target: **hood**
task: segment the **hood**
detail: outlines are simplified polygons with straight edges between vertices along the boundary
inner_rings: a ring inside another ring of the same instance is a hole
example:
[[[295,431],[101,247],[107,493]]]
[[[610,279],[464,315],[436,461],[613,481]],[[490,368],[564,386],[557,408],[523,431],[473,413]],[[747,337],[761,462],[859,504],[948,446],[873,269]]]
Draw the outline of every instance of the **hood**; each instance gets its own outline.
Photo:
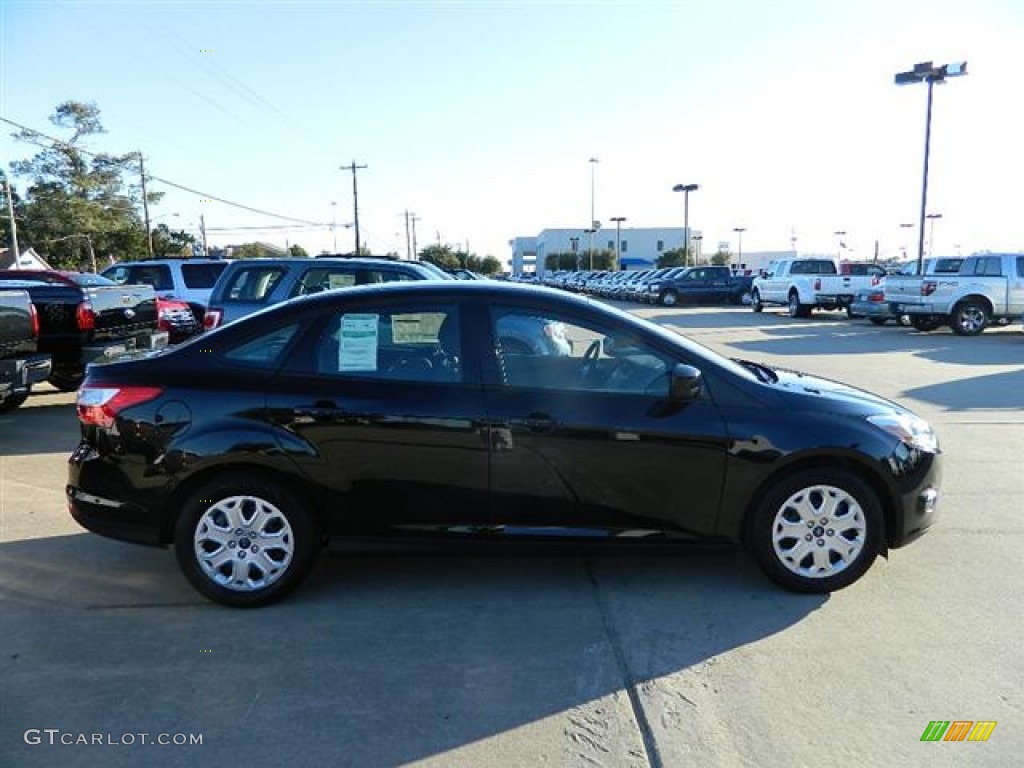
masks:
[[[793,403],[794,407],[847,414],[868,415],[894,411],[907,414],[908,410],[894,402],[866,391],[836,381],[785,369],[772,368],[779,381],[768,385],[787,398],[791,397],[800,403]]]

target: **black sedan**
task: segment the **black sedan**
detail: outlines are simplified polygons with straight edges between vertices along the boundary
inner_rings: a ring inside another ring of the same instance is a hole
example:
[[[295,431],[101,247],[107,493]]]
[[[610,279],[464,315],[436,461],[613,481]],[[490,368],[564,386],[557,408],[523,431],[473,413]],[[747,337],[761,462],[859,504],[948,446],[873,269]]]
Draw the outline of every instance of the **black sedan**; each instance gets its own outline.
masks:
[[[898,405],[849,386],[747,361],[728,360],[664,328],[594,301],[552,290],[486,281],[394,283],[328,292],[288,302],[144,359],[92,366],[77,398],[83,440],[70,458],[67,493],[73,518],[100,535],[174,548],[184,573],[201,594],[225,604],[249,606],[273,602],[300,585],[329,536],[438,534],[472,537],[602,536],[621,539],[715,539],[745,542],[767,576],[792,591],[825,592],[848,586],[866,571],[879,553],[907,542],[933,523],[939,473],[937,438],[927,423]],[[525,327],[564,334],[564,344],[509,344],[508,330]]]

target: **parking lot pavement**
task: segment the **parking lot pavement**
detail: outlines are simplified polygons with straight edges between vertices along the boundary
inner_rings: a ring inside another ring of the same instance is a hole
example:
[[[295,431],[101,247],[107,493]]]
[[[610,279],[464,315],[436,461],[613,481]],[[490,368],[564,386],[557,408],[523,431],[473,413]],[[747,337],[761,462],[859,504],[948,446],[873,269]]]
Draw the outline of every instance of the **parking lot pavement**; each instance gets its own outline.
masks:
[[[1015,328],[991,331],[973,339],[852,323],[825,314],[805,321],[742,309],[648,309],[637,311],[724,352],[840,379],[907,403],[935,423],[946,458],[941,520],[926,537],[878,562],[858,584],[825,598],[779,592],[736,552],[685,555],[661,550],[614,553],[585,548],[471,548],[401,552],[360,549],[325,559],[308,585],[284,604],[254,611],[229,610],[204,602],[187,586],[167,551],[121,544],[81,531],[66,514],[63,495],[66,456],[77,439],[71,396],[43,390],[0,423],[0,766],[195,766],[231,761],[247,765],[614,766],[1008,766],[1024,752],[1024,658],[1020,653],[1024,516],[1024,340]],[[923,731],[932,720],[998,722],[986,743],[922,743]],[[142,745],[139,734],[202,735],[202,745]],[[122,743],[62,746],[59,739],[82,734]],[[28,729],[38,729],[39,744],[25,743]]]

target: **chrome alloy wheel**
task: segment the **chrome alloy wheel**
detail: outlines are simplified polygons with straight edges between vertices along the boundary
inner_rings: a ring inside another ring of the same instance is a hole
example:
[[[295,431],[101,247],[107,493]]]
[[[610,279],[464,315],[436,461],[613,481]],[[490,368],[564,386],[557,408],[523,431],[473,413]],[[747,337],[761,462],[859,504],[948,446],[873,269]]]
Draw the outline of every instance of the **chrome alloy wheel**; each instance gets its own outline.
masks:
[[[286,573],[293,558],[295,542],[291,527],[287,519],[277,507],[264,499],[253,496],[230,496],[220,500],[203,513],[196,526],[193,540],[195,557],[203,572],[214,583],[231,590],[245,592],[265,589]]]
[[[772,540],[776,558],[791,572],[805,578],[820,579],[835,576],[857,560],[865,545],[867,534],[867,524],[865,514],[855,498],[843,489],[828,485],[813,485],[797,491],[780,506],[774,517],[772,529]]]

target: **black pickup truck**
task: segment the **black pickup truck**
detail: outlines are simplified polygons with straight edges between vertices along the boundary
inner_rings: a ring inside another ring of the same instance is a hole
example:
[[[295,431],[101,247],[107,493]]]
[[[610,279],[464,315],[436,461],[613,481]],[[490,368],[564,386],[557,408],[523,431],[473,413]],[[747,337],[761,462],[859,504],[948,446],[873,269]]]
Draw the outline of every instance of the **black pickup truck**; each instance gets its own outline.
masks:
[[[168,332],[159,331],[156,296],[152,287],[136,285],[110,286],[104,278],[85,273],[32,270],[0,270],[0,290],[13,288],[27,291],[38,315],[39,329],[38,341],[39,351],[52,355],[52,370],[47,380],[61,391],[73,391],[80,384],[87,364],[115,358],[126,352],[167,346]]]
[[[736,304],[748,302],[751,292],[752,276],[734,275],[727,266],[700,266],[690,268],[673,275],[672,279],[652,280],[647,287],[647,295],[641,299],[647,303],[655,303],[667,306],[674,306],[681,303],[731,303]]]
[[[27,399],[32,385],[47,379],[51,370],[51,355],[37,352],[37,339],[39,327],[38,316],[27,292],[23,290],[0,290],[0,413],[6,413],[18,407]]]

